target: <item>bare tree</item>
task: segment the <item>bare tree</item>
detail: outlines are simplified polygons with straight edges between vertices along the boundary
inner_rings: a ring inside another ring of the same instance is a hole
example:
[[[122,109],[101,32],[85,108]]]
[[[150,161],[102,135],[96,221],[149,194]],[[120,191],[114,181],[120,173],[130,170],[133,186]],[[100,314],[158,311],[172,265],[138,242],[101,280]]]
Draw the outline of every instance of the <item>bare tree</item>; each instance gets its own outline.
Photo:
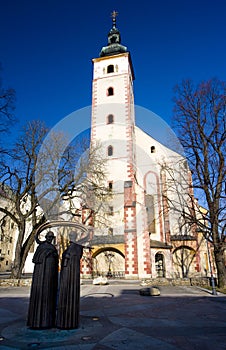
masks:
[[[214,247],[214,253],[218,277],[218,283],[221,288],[226,285],[226,274],[224,258],[225,240],[225,216],[226,212],[225,203],[225,176],[226,172],[225,167],[226,133],[225,125],[226,123],[226,83],[215,79],[195,85],[189,80],[184,81],[175,88],[175,97],[174,122],[178,137],[184,149],[192,174],[194,191],[200,202],[207,210],[204,220],[202,220],[201,228],[206,238],[210,240]],[[190,221],[197,221],[197,216],[187,215]]]
[[[1,80],[0,83],[0,133],[8,131],[8,129],[11,123],[14,119],[13,110],[14,110],[15,98],[15,92],[12,88],[8,88],[8,89],[2,87]]]
[[[11,88],[4,88],[2,85],[1,78],[0,81],[0,125],[1,143],[0,147],[1,155],[2,156],[4,152],[3,151],[2,145],[6,135],[9,132],[10,128],[15,121],[15,117],[13,113],[15,106],[15,91]],[[1,66],[0,69],[1,71]]]
[[[90,188],[92,191],[92,196],[96,198],[96,202],[103,199],[107,194],[107,190],[104,186],[103,182],[105,174],[104,171],[104,160],[99,157],[98,148],[92,149],[89,148],[89,140],[78,140],[74,143],[68,145],[68,141],[65,135],[58,133],[49,133],[47,138],[47,129],[44,124],[38,121],[34,121],[27,125],[13,149],[8,151],[8,157],[7,162],[2,165],[4,169],[1,173],[1,181],[4,192],[8,194],[7,198],[9,203],[8,208],[4,207],[0,207],[0,212],[9,217],[16,225],[18,229],[18,234],[15,252],[15,258],[11,274],[13,278],[20,278],[28,253],[34,241],[34,237],[35,233],[39,227],[49,220],[68,218],[71,220],[77,216],[78,207],[67,204],[77,200],[83,206],[89,207]],[[92,172],[92,178],[86,175]]]
[[[206,246],[204,237],[200,232],[205,226],[205,213],[200,206],[194,196],[194,192],[191,175],[191,172],[188,166],[186,158],[176,153],[172,159],[168,159],[159,163],[161,168],[161,176],[163,192],[163,215],[166,221],[166,226],[170,234],[169,239],[173,244],[174,249],[173,254],[175,273],[183,277],[189,277],[194,271],[194,265],[193,263],[196,256],[201,253],[201,250],[206,250]]]

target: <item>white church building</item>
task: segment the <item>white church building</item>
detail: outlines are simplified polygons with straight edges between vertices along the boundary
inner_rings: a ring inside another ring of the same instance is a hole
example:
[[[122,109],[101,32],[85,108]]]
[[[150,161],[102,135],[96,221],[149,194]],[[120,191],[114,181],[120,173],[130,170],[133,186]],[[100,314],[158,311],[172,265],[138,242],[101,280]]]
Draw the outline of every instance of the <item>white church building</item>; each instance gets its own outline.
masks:
[[[91,145],[101,141],[103,155],[107,160],[107,183],[112,194],[105,212],[108,224],[101,228],[95,227],[94,234],[91,244],[93,248],[88,265],[84,258],[82,268],[83,276],[109,275],[131,279],[139,278],[205,276],[208,269],[208,263],[206,247],[195,227],[187,225],[182,214],[190,210],[193,199],[191,174],[188,168],[186,159],[178,153],[165,146],[136,126],[135,119],[134,92],[133,88],[134,74],[131,56],[126,47],[121,44],[120,32],[116,27],[116,13],[113,13],[113,24],[108,36],[108,45],[102,48],[99,57],[93,59],[92,108],[91,135]]]

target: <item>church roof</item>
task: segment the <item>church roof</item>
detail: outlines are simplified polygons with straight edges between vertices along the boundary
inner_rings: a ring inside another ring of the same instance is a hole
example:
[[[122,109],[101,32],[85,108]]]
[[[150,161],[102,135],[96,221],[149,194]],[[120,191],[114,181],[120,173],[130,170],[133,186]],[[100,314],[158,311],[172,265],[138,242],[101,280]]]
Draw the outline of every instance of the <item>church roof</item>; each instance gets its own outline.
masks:
[[[165,242],[163,242],[155,240],[150,240],[150,247],[153,248],[158,248],[167,249],[171,249],[172,247],[172,246]]]
[[[116,17],[118,13],[115,11],[113,11],[112,14],[112,27],[108,34],[108,45],[101,48],[100,57],[110,56],[115,55],[122,53],[124,53],[128,51],[126,46],[121,45],[121,36],[119,31],[116,27]]]

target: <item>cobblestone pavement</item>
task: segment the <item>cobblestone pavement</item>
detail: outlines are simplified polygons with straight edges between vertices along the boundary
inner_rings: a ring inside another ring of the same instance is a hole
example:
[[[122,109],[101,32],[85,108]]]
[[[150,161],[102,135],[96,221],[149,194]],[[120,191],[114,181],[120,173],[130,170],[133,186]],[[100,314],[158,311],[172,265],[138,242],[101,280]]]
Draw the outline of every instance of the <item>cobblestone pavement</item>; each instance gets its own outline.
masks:
[[[150,349],[155,350],[175,350],[179,349],[188,350],[213,350],[226,350],[226,295],[213,296],[208,292],[199,288],[186,286],[180,287],[165,286],[160,288],[162,295],[154,297],[139,295],[141,287],[138,281],[131,282],[123,281],[110,281],[108,285],[100,286],[89,284],[82,284],[81,287],[80,328],[66,331],[57,329],[45,330],[31,330],[26,327],[26,318],[29,299],[29,287],[0,287],[0,348],[4,350],[17,349],[53,349],[60,350],[65,349],[92,350],[109,350],[113,349],[128,350]]]

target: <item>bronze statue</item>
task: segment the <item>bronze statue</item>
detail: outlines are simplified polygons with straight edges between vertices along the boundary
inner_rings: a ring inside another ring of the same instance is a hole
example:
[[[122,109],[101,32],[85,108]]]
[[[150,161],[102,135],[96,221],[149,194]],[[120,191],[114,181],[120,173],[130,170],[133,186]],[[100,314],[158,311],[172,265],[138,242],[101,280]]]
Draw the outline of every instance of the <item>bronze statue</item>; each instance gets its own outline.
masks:
[[[70,246],[66,249],[62,255],[62,260],[60,278],[60,282],[59,297],[57,311],[57,320],[56,324],[57,328],[64,329],[71,329],[78,328],[79,322],[80,300],[80,260],[82,256],[83,252],[83,246],[75,243],[76,237],[76,233],[73,232],[69,234],[70,240]]]
[[[57,294],[58,274],[58,251],[52,243],[54,236],[53,232],[48,232],[45,237],[46,241],[40,241],[37,234],[36,240],[39,245],[37,248],[32,261],[35,265],[32,280],[29,307],[28,313],[27,326],[34,329],[42,329],[55,327]]]

